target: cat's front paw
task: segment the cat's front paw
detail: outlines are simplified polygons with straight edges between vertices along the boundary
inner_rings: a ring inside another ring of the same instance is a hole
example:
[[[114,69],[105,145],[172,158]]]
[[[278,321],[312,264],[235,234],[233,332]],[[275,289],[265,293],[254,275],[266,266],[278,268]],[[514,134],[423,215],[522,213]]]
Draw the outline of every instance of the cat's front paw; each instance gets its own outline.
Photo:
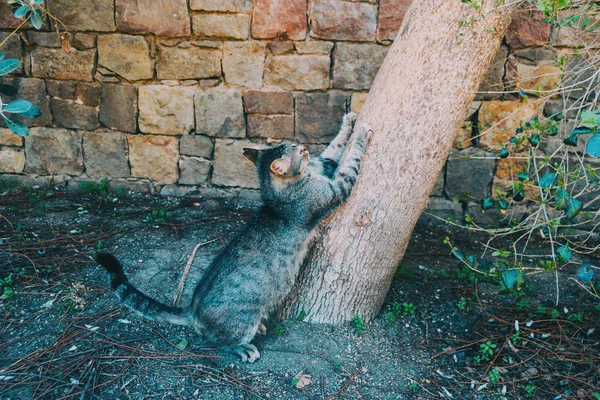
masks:
[[[357,118],[357,114],[353,112],[349,112],[351,113],[346,114],[343,119],[343,124],[345,125],[349,125],[355,122]]]
[[[370,140],[373,134],[373,130],[370,123],[368,122],[362,122],[355,130],[355,135],[366,143],[368,143]]]

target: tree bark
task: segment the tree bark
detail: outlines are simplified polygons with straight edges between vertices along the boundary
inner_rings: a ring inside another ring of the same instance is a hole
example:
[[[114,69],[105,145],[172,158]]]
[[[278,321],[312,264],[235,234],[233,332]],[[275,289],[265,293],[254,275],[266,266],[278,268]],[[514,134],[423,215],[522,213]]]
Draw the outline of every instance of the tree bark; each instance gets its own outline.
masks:
[[[348,202],[324,222],[304,264],[296,286],[282,307],[281,315],[296,318],[303,310],[308,321],[334,323],[351,320],[357,315],[368,321],[378,313],[388,291],[395,271],[403,256],[415,224],[428,202],[429,196],[447,158],[467,112],[500,44],[517,5],[496,6],[496,1],[489,1],[479,10],[458,0],[422,0],[413,2],[394,42],[378,73],[356,124],[370,122],[374,132],[354,191]]]

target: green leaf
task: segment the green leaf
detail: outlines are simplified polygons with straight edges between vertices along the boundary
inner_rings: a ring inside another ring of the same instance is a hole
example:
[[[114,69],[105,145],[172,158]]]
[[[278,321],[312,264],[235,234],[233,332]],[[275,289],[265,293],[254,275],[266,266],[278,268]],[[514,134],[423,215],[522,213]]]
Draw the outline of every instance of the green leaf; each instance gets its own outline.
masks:
[[[529,174],[525,172],[522,172],[518,173],[518,178],[520,181],[524,181],[529,178]]]
[[[598,400],[600,400],[600,393],[598,392],[594,392],[593,394],[595,399]]]
[[[6,105],[2,110],[3,112],[21,114],[26,112],[31,109],[32,105],[29,101],[23,100],[16,100]]]
[[[522,190],[518,191],[515,191],[513,196],[513,200],[517,202],[518,202],[522,201],[525,197],[525,192]]]
[[[505,210],[508,208],[508,204],[506,200],[502,199],[497,202],[497,203],[500,209]]]
[[[506,148],[502,148],[499,154],[499,157],[504,159],[508,157],[510,153],[509,152]]]
[[[582,209],[583,207],[583,203],[578,200],[574,198],[571,198],[566,212],[565,215],[568,219],[572,219],[576,217]]]
[[[586,146],[586,153],[593,157],[600,157],[600,134],[596,133],[588,140]]]
[[[547,173],[540,178],[539,182],[539,186],[544,189],[547,188],[551,187],[556,179],[556,173]]]
[[[555,206],[554,208],[558,211],[563,211],[567,209],[570,202],[570,197],[569,193],[565,190],[561,188],[560,187],[557,191],[555,198]]]
[[[20,65],[20,64],[19,60],[13,59],[5,59],[1,61],[0,62],[0,76],[6,75],[7,74],[17,69]]]
[[[563,264],[567,263],[571,258],[572,254],[572,252],[568,244],[565,244],[557,249],[556,252],[557,253],[559,262]]]
[[[42,113],[37,106],[34,105],[33,104],[29,110],[25,112],[20,114],[22,117],[29,118],[36,118],[42,115]]]
[[[563,142],[564,144],[575,147],[577,146],[577,139],[578,141],[577,135],[570,135],[570,136],[564,139]]]
[[[583,126],[579,126],[579,127],[573,129],[570,133],[570,135],[571,135],[590,134],[595,132],[595,131],[587,127]]]
[[[481,202],[481,206],[483,210],[487,210],[492,208],[493,206],[493,202],[491,198],[483,198]]]
[[[525,276],[523,272],[519,269],[512,269],[503,272],[501,277],[504,284],[507,288],[511,290],[519,287],[523,284],[525,280]]]
[[[34,10],[31,15],[31,22],[34,28],[38,30],[41,29],[41,28],[43,24],[42,18],[39,10]]]
[[[593,129],[597,127],[598,123],[598,118],[595,113],[594,113],[590,111],[583,111],[580,116],[581,118],[582,125],[586,127],[591,128]]]
[[[20,136],[27,136],[28,134],[28,129],[26,125],[21,121],[17,119],[10,118],[5,116],[3,116],[6,123],[9,129],[15,133]]]
[[[528,137],[528,140],[531,145],[532,146],[534,147],[538,145],[540,141],[540,137],[539,134],[532,134],[532,135]]]
[[[27,13],[30,9],[31,8],[27,5],[22,5],[14,11],[14,17],[21,19],[24,18]]]
[[[594,270],[590,265],[590,264],[585,263],[587,264],[582,264],[578,270],[577,277],[580,282],[585,284],[589,282],[590,282],[594,275]]]

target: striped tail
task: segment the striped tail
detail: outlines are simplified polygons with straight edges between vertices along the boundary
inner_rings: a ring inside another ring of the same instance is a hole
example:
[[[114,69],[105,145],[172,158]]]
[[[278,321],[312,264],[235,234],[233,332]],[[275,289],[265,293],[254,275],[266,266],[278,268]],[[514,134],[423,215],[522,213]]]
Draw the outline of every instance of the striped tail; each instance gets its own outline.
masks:
[[[181,308],[168,306],[153,299],[144,294],[130,284],[124,273],[123,268],[119,262],[112,254],[104,253],[96,253],[94,257],[96,262],[103,266],[111,276],[111,287],[123,305],[148,319],[161,322],[167,322],[178,325],[190,326],[191,320],[191,312],[189,308]]]

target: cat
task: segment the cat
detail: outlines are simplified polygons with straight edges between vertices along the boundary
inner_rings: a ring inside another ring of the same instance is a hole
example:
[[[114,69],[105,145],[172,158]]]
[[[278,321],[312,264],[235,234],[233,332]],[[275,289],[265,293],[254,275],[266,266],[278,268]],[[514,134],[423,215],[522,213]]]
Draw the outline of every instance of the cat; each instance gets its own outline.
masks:
[[[124,305],[148,319],[192,327],[210,343],[240,356],[243,362],[255,362],[261,355],[251,341],[257,333],[265,334],[266,330],[262,322],[278,306],[292,288],[318,223],[348,198],[358,176],[362,157],[365,152],[372,132],[367,124],[360,125],[352,135],[356,114],[350,113],[344,117],[340,132],[318,158],[312,160],[305,146],[287,142],[261,149],[243,148],[243,155],[255,164],[260,184],[260,193],[263,204],[244,229],[215,258],[198,284],[188,307],[181,308],[168,306],[146,296],[129,283],[118,260],[109,253],[96,253],[95,260],[107,270],[111,278],[111,287]],[[347,146],[347,154],[341,158]]]

